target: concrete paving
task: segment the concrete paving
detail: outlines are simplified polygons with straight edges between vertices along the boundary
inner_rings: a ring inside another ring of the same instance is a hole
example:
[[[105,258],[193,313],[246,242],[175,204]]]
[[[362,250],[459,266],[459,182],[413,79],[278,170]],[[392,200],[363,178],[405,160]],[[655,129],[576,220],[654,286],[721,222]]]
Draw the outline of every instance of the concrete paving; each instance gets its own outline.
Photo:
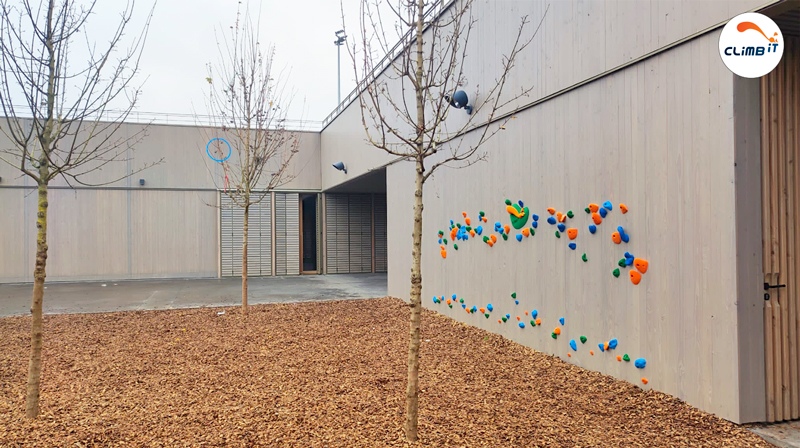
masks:
[[[221,279],[195,279],[68,283],[45,283],[44,314],[61,314],[204,307],[233,306],[241,303],[241,278],[225,278]],[[387,274],[351,274],[267,277],[253,277],[248,280],[249,304],[287,302],[374,298],[387,296]],[[32,284],[0,284],[0,316],[22,315],[29,314],[32,289]]]
[[[748,429],[774,445],[783,448],[800,448],[800,421],[791,421],[781,423],[752,425]]]

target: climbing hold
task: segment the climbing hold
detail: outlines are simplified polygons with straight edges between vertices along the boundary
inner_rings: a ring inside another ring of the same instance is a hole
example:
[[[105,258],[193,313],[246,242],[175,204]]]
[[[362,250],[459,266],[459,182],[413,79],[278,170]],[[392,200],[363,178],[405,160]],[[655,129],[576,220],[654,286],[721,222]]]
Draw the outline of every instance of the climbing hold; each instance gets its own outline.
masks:
[[[442,258],[445,258],[446,259],[447,254],[446,250],[442,250],[441,253]]]
[[[517,234],[516,237],[517,241],[521,242],[523,238],[523,235],[521,234]],[[525,230],[527,230],[526,228]]]
[[[482,217],[482,219],[484,223],[488,222],[486,217]]]
[[[499,319],[498,318],[498,323],[502,323],[503,322]]]
[[[574,214],[571,210],[567,212],[567,217],[571,219],[574,217]]]
[[[474,312],[478,312],[476,311],[478,310],[476,306],[473,306],[472,309],[473,314]]]
[[[568,355],[566,356],[571,357],[571,354],[569,353],[566,354]]]
[[[453,246],[455,250],[458,250],[458,246],[459,245],[455,244]]]
[[[591,349],[590,351],[590,355],[592,355],[593,357],[594,353]]]
[[[435,295],[433,298],[433,301],[435,304],[438,303],[438,299]]]
[[[487,244],[491,247],[493,247],[494,243],[493,241],[488,241]]]
[[[441,238],[444,234],[443,231],[440,230],[438,233]]]
[[[466,310],[466,305],[464,304],[460,305],[463,307],[461,308]],[[469,310],[466,311],[469,312]]]
[[[592,215],[592,219],[595,224],[598,225],[602,223],[602,217],[597,213],[593,213]]]
[[[564,222],[565,222],[567,218],[566,215],[562,214],[560,218],[559,217],[558,221],[563,223]]]
[[[510,228],[507,224],[504,228],[504,232],[505,234],[509,234],[510,232]]]
[[[464,299],[462,297],[459,301],[460,303],[464,303]]]
[[[548,213],[551,213],[549,214],[554,215],[556,212],[554,208],[547,208]]]
[[[530,323],[531,326],[536,326],[536,324],[534,320],[531,320]]]
[[[532,214],[532,217],[533,221],[538,221],[539,217],[537,214]]]
[[[567,234],[569,238],[569,239],[573,240],[577,237],[578,233],[578,229],[572,228],[567,230]]]
[[[627,259],[623,258],[619,260],[618,263],[619,266],[624,268],[626,265],[626,260]]]
[[[465,218],[465,222],[467,226],[470,226],[471,225],[471,221],[469,217]]]
[[[519,301],[517,300],[515,300],[515,304],[518,305],[519,303]]]
[[[483,239],[484,242],[488,242],[489,241],[489,237],[488,236],[484,236]]]
[[[557,339],[557,336],[555,332],[553,332],[552,334],[551,332],[551,336],[553,339]]]
[[[508,240],[508,235],[507,233],[503,233],[502,236],[505,242],[506,241]]]
[[[611,339],[608,343],[609,348],[612,349],[616,349],[616,348],[618,344],[618,340],[616,339]]]
[[[620,271],[618,267],[616,270],[615,268],[613,272],[612,270],[612,274],[616,277],[618,278],[620,275]]]
[[[501,318],[504,323],[506,322],[508,318],[507,317],[503,317]]]
[[[557,212],[556,217],[556,218],[558,222],[562,222],[563,216],[564,216],[561,212]]]
[[[538,311],[534,309],[535,310],[531,311],[531,317],[535,319],[538,315]]]
[[[623,361],[622,360],[621,356],[617,355],[617,357],[616,357],[618,361],[619,362]]]
[[[536,325],[541,325],[541,320],[542,319],[538,318],[536,320]]]
[[[522,322],[518,322],[520,323],[518,324],[520,328],[524,328],[525,326],[526,325]]]
[[[581,336],[580,339],[580,341],[583,343],[581,344],[586,343],[587,339],[585,336]]]
[[[601,343],[599,345],[598,343],[599,350],[600,348],[601,352],[604,352],[605,351],[604,346],[604,345],[605,344]]]
[[[588,261],[586,253],[584,253],[581,258],[582,258],[583,261],[586,262]]]
[[[595,233],[597,229],[596,225],[592,224],[590,225],[589,226],[589,230],[591,234],[593,234]]]
[[[604,344],[604,349],[607,350],[609,349],[609,344],[610,343],[606,342]]]
[[[476,233],[474,229],[469,231],[470,235],[470,236],[475,237]]]
[[[529,237],[530,235],[530,229],[526,228],[524,229],[522,229],[522,235],[526,236],[524,237]],[[521,240],[521,238],[518,238],[518,240]]]
[[[592,213],[594,213],[598,212],[599,208],[598,204],[590,203],[588,208],[589,208]]]
[[[486,308],[491,312],[492,310],[493,312],[493,306],[490,302],[490,304],[488,304]]]
[[[451,308],[454,306],[451,304],[447,305]]]
[[[558,238],[562,237],[560,236],[560,232],[558,230],[556,231],[555,232],[555,236]]]
[[[485,312],[485,317],[488,319],[490,316],[490,314],[486,313]]]
[[[460,223],[458,223],[456,224],[457,228],[461,229],[460,228],[462,227]]]
[[[615,232],[613,233],[612,234],[612,241],[616,244],[620,244],[621,242],[621,238],[619,233]]]
[[[626,252],[625,251],[624,256],[627,259],[631,259],[636,258],[633,255],[628,252]]]
[[[505,199],[505,201],[504,201],[506,205],[510,205],[512,204],[510,200],[509,199]]]
[[[605,208],[601,208],[600,210],[599,208],[599,215],[603,218],[605,218],[606,217],[608,212],[607,211]]]
[[[629,274],[630,276],[631,281],[634,285],[638,285],[640,283],[641,279],[642,278],[640,273],[639,272],[635,270],[631,270]]]
[[[627,213],[628,209],[626,205],[621,203],[619,205],[620,209],[623,214]]]
[[[564,325],[565,319],[564,317],[563,317],[559,319],[560,324],[563,325]]]
[[[449,299],[445,302],[449,305],[451,304],[451,299]]]
[[[613,206],[611,202],[610,201],[606,201],[603,203],[603,207],[607,209],[609,211],[613,210]]]
[[[571,348],[575,351],[577,350],[577,345],[575,340],[573,339],[574,340],[570,340],[569,344]]]
[[[640,358],[636,360],[635,361],[635,367],[641,369],[645,368],[646,364],[646,360],[644,358]]]
[[[484,308],[480,308],[479,310],[481,313],[485,313],[485,309]]]
[[[622,359],[627,362],[631,361],[630,360],[630,358],[628,354],[624,354],[626,355],[623,355]]]
[[[506,318],[509,318],[510,320],[510,314],[506,314]]]
[[[462,216],[466,218],[467,216],[467,214],[464,210],[462,213]]]
[[[531,223],[531,226],[533,229],[538,228],[538,222],[535,221]]]
[[[465,228],[467,232],[471,232],[472,230],[473,229],[469,226],[466,226]]]
[[[491,235],[490,238],[490,240],[493,242],[491,243],[496,243],[497,239],[495,235]]]
[[[644,377],[642,378],[641,379],[642,383],[646,385],[647,383],[648,385],[648,379]]]
[[[618,226],[617,229],[623,242],[628,243],[630,238],[629,239],[629,235],[626,234],[622,226]]]
[[[558,335],[562,334],[561,333],[561,331],[560,327],[556,327],[554,330],[554,333]]]
[[[555,218],[551,216],[552,217],[548,217],[547,222],[552,225],[555,225],[557,221],[556,220]]]
[[[529,314],[528,311],[526,311],[523,313],[527,316]]]
[[[629,266],[633,264],[634,260],[633,258],[625,258],[626,264],[626,266]]]
[[[637,258],[633,260],[633,264],[637,270],[643,274],[647,272],[648,266],[649,264],[647,260]]]
[[[590,214],[591,212],[590,208],[588,207],[587,207],[584,209],[587,214]]]
[[[557,227],[560,232],[564,232],[566,231],[566,227],[563,223],[559,223],[557,226]]]
[[[512,292],[511,296],[512,298],[516,298],[517,297],[516,292]]]
[[[478,226],[475,230],[478,235],[481,235],[483,230],[482,226]]]
[[[516,317],[519,322],[521,320],[520,316],[518,316]]]

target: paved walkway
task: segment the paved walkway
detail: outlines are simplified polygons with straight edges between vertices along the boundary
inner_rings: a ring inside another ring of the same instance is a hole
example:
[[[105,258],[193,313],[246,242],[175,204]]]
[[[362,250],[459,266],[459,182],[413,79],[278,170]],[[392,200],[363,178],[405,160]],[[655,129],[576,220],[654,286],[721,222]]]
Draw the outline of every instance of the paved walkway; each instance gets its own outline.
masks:
[[[160,280],[74,283],[46,283],[44,302],[44,314],[110,312],[116,311],[228,306],[241,304],[241,280],[237,278],[212,279]],[[325,300],[357,299],[383,297],[387,295],[387,274],[338,274],[325,275],[274,277],[253,277],[248,280],[249,304]],[[0,316],[20,315],[29,314],[32,284],[0,285]]]
[[[795,421],[781,423],[752,425],[749,429],[767,441],[778,447],[785,448],[800,448],[800,422]]]

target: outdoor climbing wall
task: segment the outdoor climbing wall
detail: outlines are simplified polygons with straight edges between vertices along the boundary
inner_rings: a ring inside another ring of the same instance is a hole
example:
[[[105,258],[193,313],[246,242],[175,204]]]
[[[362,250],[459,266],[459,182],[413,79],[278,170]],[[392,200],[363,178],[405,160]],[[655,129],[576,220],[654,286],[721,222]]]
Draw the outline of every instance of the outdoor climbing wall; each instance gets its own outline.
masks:
[[[674,395],[698,407],[734,421],[758,419],[759,412],[744,413],[742,409],[756,404],[740,401],[740,360],[738,320],[734,174],[733,77],[722,64],[711,63],[707,55],[717,51],[718,33],[711,33],[517,114],[487,146],[488,161],[466,169],[438,171],[425,186],[423,242],[423,305],[581,366]],[[408,298],[413,170],[407,163],[387,167],[387,184],[407,187],[389,189],[389,233],[408,236],[390,240],[389,295]],[[455,242],[449,220],[466,227],[465,211],[473,229],[482,210],[486,218],[480,235],[456,227]],[[763,377],[748,377],[747,387],[763,388]],[[509,207],[518,213],[528,207],[528,221],[521,224]],[[530,325],[534,309],[542,324]],[[585,212],[590,203],[598,206],[597,211]],[[448,244],[438,243],[440,229]],[[530,225],[534,214],[539,216],[536,227]],[[491,302],[494,312],[481,313]],[[604,349],[614,339],[617,348]]]

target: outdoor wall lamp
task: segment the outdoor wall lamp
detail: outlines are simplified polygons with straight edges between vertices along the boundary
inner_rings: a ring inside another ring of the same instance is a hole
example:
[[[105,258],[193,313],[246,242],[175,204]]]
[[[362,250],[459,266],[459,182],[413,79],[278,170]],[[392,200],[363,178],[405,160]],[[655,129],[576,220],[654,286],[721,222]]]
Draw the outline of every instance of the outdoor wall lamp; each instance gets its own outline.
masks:
[[[468,95],[462,90],[460,90],[455,92],[452,96],[446,95],[444,97],[446,101],[448,101],[451,106],[458,109],[464,108],[468,114],[472,114],[472,106],[468,106]]]
[[[145,186],[145,180],[143,179],[139,179],[139,185],[143,186],[144,184]]]
[[[340,161],[335,163],[332,166],[337,169],[337,170],[342,171],[346,174],[347,174],[347,170],[344,163]]]

